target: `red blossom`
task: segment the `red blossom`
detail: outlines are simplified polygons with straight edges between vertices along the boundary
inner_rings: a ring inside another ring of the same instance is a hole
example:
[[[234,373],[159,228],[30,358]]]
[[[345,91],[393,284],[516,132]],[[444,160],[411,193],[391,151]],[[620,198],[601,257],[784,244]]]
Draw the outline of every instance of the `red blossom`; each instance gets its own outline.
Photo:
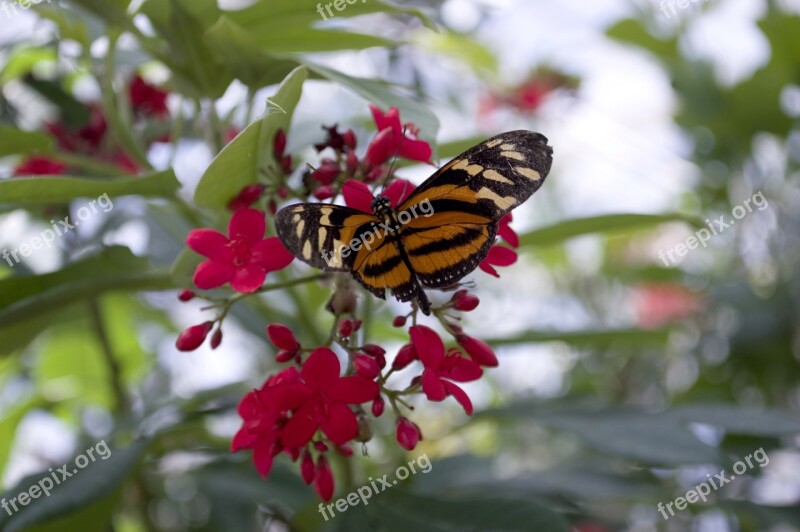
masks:
[[[470,399],[462,389],[451,381],[466,382],[476,380],[482,376],[482,370],[477,363],[456,353],[445,354],[445,346],[438,334],[427,326],[412,326],[409,331],[413,345],[419,359],[425,367],[421,380],[423,391],[430,401],[442,401],[449,395],[453,396],[462,406],[469,416],[472,412],[472,405]]]
[[[369,188],[365,183],[354,180],[347,180],[342,187],[342,193],[344,197],[346,205],[351,208],[363,211],[372,214],[372,202],[375,198]],[[415,190],[416,186],[407,180],[397,179],[387,186],[381,195],[389,198],[392,207],[396,207],[401,203]]]
[[[296,352],[300,349],[301,346],[293,332],[290,328],[282,324],[276,323],[272,323],[267,326],[266,333],[270,341],[277,347],[284,350]]]
[[[392,369],[397,371],[403,369],[413,362],[413,361],[418,359],[416,351],[413,344],[405,344],[399,351],[392,364]]]
[[[633,304],[638,325],[643,328],[656,328],[678,320],[684,319],[699,311],[703,305],[702,299],[696,294],[690,291],[685,287],[676,283],[648,283],[636,287],[633,298]]]
[[[262,285],[268,272],[279,270],[289,265],[294,258],[277,237],[264,238],[265,226],[265,216],[263,212],[252,209],[240,209],[232,216],[228,228],[229,238],[214,229],[196,229],[191,231],[186,240],[187,244],[192,250],[208,258],[196,268],[193,281],[199,289],[212,289],[230,282],[233,289],[242,293],[254,292]]]
[[[317,461],[314,484],[315,489],[320,497],[326,502],[331,500],[334,490],[334,480],[331,468],[325,456],[320,456]]]
[[[300,375],[302,381],[271,388],[265,392],[271,403],[281,410],[291,410],[295,411],[283,429],[281,441],[286,447],[301,447],[307,444],[320,427],[331,442],[342,444],[354,438],[358,432],[358,420],[347,404],[358,404],[370,401],[379,393],[379,387],[377,383],[357,375],[344,377],[340,377],[340,362],[332,350],[323,347],[315,350],[304,363]]]
[[[510,224],[513,220],[512,213],[508,213],[500,219],[497,235],[514,248],[519,248],[519,238],[517,234],[510,226]]]
[[[375,379],[380,373],[380,368],[375,358],[365,355],[358,354],[354,358],[353,365],[357,374],[367,379]]]
[[[394,107],[390,108],[386,113],[374,105],[369,105],[376,125],[379,132],[369,145],[363,162],[369,169],[381,165],[395,155],[406,159],[423,162],[430,162],[432,150],[428,143],[416,138],[418,132],[413,124],[407,123],[403,127],[398,109]]]
[[[504,246],[494,245],[490,249],[485,259],[479,264],[479,268],[483,271],[498,278],[500,277],[499,273],[495,270],[494,266],[504,267],[512,265],[516,262],[518,257],[516,252],[513,250]]]
[[[150,116],[163,117],[168,115],[169,111],[166,103],[169,93],[147,82],[141,76],[136,75],[131,82],[129,89],[129,95],[132,107],[135,113],[142,116]]]
[[[15,168],[13,176],[30,175],[60,175],[65,173],[67,167],[60,162],[43,156],[34,156],[26,159],[19,165]]]
[[[423,438],[419,427],[414,423],[404,417],[398,419],[396,427],[396,437],[399,444],[405,449],[409,451],[413,450]]]
[[[482,340],[468,336],[463,334],[459,334],[456,339],[459,344],[476,363],[482,366],[494,367],[498,366],[498,361],[493,351],[489,345]]]
[[[473,311],[478,306],[480,301],[478,297],[470,293],[466,290],[458,290],[451,299],[451,303],[454,309],[465,312]]]

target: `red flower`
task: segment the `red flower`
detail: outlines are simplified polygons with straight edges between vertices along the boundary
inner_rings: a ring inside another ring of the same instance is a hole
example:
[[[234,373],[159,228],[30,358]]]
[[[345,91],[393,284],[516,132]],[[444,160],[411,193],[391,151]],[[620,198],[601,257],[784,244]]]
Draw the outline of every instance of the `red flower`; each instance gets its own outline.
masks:
[[[497,367],[498,363],[496,356],[490,346],[485,342],[479,339],[468,336],[463,334],[459,334],[456,339],[459,344],[470,356],[475,362],[482,366]]]
[[[269,388],[267,395],[271,403],[283,410],[294,410],[293,415],[283,429],[281,441],[286,447],[301,447],[307,444],[320,427],[330,441],[340,445],[354,438],[358,433],[358,420],[347,404],[358,404],[373,400],[380,390],[377,383],[359,376],[340,377],[340,362],[332,350],[323,347],[315,350],[304,363],[300,374],[302,382]]]
[[[205,340],[213,325],[213,322],[209,321],[190,327],[180,333],[176,340],[176,346],[179,351],[192,351],[197,349]]]
[[[451,394],[463,407],[468,415],[472,414],[472,405],[470,399],[462,389],[451,381],[466,382],[476,380],[482,376],[482,370],[476,362],[461,356],[456,350],[445,355],[445,347],[443,342],[436,332],[425,326],[412,326],[409,331],[416,352],[425,369],[422,375],[422,388],[429,400],[434,401],[441,401]]]
[[[390,108],[385,114],[376,106],[370,105],[371,112],[379,132],[369,145],[364,159],[365,165],[369,168],[381,165],[395,155],[411,160],[425,162],[430,162],[432,150],[428,143],[416,138],[418,131],[411,123],[405,125],[405,132],[401,123],[399,111],[394,107]]]
[[[255,202],[260,199],[266,187],[262,184],[254,184],[243,187],[236,197],[229,201],[227,208],[232,211],[238,211],[239,209],[248,208]]]
[[[367,185],[362,182],[353,180],[347,180],[342,187],[342,192],[347,206],[359,210],[372,214],[371,202],[375,199]],[[397,179],[387,186],[381,195],[389,198],[392,207],[396,207],[400,204],[415,190],[416,186],[412,183],[403,179]]]
[[[169,93],[147,82],[140,76],[136,74],[131,83],[129,89],[129,95],[132,106],[135,113],[142,116],[152,116],[163,117],[169,114],[169,112],[166,102]]]
[[[66,165],[46,157],[38,156],[34,156],[25,160],[18,166],[14,170],[14,176],[27,175],[60,175],[65,173],[66,169]]]
[[[538,79],[532,79],[517,88],[514,92],[508,99],[508,103],[519,110],[525,112],[534,112],[539,108],[544,100],[555,88],[548,80]]]
[[[473,310],[479,305],[480,301],[478,297],[470,293],[466,290],[457,290],[451,299],[451,303],[454,309],[465,312],[468,312]]]
[[[517,234],[510,226],[510,224],[513,220],[512,213],[508,213],[500,220],[497,233],[499,237],[506,241],[511,246],[514,248],[519,248],[519,238]]]
[[[334,489],[334,480],[331,468],[325,456],[320,456],[317,461],[314,484],[316,490],[320,497],[326,502],[331,500]]]
[[[293,257],[277,237],[264,238],[265,226],[265,216],[263,212],[252,209],[241,209],[232,216],[228,227],[229,239],[214,229],[196,229],[191,231],[186,240],[187,244],[192,250],[208,258],[197,267],[194,276],[194,284],[200,289],[212,289],[230,282],[233,289],[239,292],[248,293],[255,291],[262,285],[268,272],[279,270],[291,263]]]
[[[656,328],[678,320],[684,319],[699,311],[702,307],[702,299],[696,294],[690,291],[680,284],[672,283],[649,283],[637,287],[633,301],[638,325],[643,328]]]
[[[504,246],[494,245],[490,249],[485,259],[479,264],[479,268],[483,271],[499,278],[499,273],[495,270],[494,266],[504,267],[512,265],[516,262],[518,257],[516,252],[513,250]]]
[[[96,104],[89,105],[90,111],[89,121],[78,131],[78,137],[85,141],[91,149],[97,149],[105,136],[107,129],[107,123],[103,112],[100,106]]]

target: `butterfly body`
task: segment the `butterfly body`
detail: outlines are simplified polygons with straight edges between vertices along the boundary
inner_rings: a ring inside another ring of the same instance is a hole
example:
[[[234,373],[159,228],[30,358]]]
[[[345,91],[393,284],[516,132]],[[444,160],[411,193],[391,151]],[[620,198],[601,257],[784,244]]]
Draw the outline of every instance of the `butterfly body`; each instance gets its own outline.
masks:
[[[358,282],[378,297],[384,298],[387,288],[401,301],[416,300],[425,314],[430,314],[430,304],[422,288],[443,288],[453,285],[476,268],[486,256],[495,239],[500,218],[524,201],[540,187],[550,168],[553,153],[544,136],[528,131],[512,131],[489,139],[473,147],[446,164],[394,208],[385,196],[376,197],[371,204],[372,213],[330,204],[299,204],[286,207],[276,214],[277,233],[286,247],[300,260],[326,271],[350,272]]]

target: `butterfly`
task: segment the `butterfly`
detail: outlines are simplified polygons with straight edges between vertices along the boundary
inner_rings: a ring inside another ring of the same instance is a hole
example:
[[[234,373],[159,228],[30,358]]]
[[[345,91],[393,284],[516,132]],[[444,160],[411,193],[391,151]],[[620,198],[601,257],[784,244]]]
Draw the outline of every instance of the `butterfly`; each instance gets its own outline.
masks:
[[[288,250],[298,259],[324,271],[348,272],[371,293],[384,300],[386,288],[400,301],[416,301],[423,313],[429,316],[431,306],[423,288],[448,288],[473,271],[486,256],[495,239],[500,219],[529,198],[541,186],[551,167],[552,149],[543,135],[531,131],[519,130],[500,134],[474,146],[444,165],[393,209],[387,196],[379,195],[371,202],[372,214],[335,204],[307,203],[287,206],[276,214],[277,234]]]

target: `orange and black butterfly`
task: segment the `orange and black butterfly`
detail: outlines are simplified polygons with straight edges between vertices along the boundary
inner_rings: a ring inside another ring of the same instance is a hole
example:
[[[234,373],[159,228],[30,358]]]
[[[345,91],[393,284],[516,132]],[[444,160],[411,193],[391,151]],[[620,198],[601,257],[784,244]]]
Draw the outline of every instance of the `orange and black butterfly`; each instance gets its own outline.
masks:
[[[495,239],[500,218],[525,201],[541,186],[551,167],[552,150],[543,134],[520,130],[501,134],[474,146],[439,169],[394,209],[386,196],[379,196],[372,201],[372,214],[333,204],[296,204],[283,209],[276,214],[277,233],[287,248],[300,260],[325,271],[350,272],[358,282],[378,297],[383,298],[388,288],[399,301],[416,300],[425,315],[430,314],[430,303],[422,288],[443,288],[452,285],[474,270],[486,256]]]

